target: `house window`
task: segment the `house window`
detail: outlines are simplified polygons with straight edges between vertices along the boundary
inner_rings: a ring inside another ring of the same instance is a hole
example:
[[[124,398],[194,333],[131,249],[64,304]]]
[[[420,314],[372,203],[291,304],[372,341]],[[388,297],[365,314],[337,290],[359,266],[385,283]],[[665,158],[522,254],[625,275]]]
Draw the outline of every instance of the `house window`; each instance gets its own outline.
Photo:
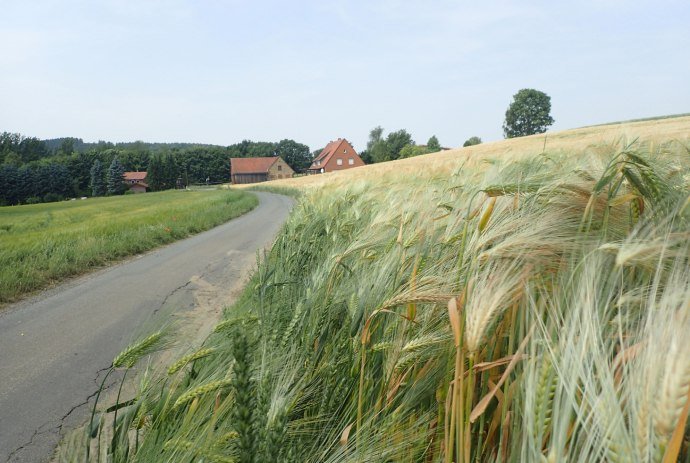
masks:
[[[350,165],[354,165],[354,160],[353,158],[349,158],[348,160],[348,164]]]
[[[336,163],[338,164],[336,165],[341,165],[343,164],[343,160],[341,158],[337,158]]]
[[[282,166],[280,165],[278,165],[277,168],[278,171],[282,171]]]

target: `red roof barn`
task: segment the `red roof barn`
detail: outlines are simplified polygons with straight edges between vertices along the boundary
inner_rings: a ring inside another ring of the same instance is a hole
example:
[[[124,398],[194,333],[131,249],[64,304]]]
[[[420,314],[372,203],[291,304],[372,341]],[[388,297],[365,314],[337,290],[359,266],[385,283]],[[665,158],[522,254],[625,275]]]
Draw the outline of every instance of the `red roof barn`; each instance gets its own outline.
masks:
[[[231,182],[234,184],[253,183],[286,178],[291,178],[294,173],[293,169],[281,158],[277,157],[232,158],[231,159]]]
[[[124,183],[128,186],[130,190],[136,193],[142,193],[147,191],[148,185],[146,182],[147,172],[143,171],[144,172],[124,172]]]
[[[345,139],[340,139],[330,142],[314,160],[308,170],[308,173],[323,173],[347,169],[365,165],[365,164],[349,142]]]

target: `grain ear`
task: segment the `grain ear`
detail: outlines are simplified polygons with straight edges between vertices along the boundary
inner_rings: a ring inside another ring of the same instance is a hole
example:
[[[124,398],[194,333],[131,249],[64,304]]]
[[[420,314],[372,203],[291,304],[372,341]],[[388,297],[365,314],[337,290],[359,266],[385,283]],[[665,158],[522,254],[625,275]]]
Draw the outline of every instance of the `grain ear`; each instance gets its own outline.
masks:
[[[340,441],[339,440],[340,445],[345,446],[347,445],[350,433],[354,423],[350,424],[344,428],[341,434]]]
[[[690,412],[690,389],[689,389],[685,404],[674,430],[663,459],[663,463],[673,463],[677,462],[683,441],[689,410]]]
[[[451,298],[448,302],[448,311],[451,328],[453,333],[455,346],[458,347],[461,341],[461,329],[460,314],[459,312],[456,298]]]
[[[495,197],[491,197],[489,203],[481,217],[478,225],[478,229],[480,233],[485,229],[489,221],[494,210],[497,199],[497,197],[493,196]]]

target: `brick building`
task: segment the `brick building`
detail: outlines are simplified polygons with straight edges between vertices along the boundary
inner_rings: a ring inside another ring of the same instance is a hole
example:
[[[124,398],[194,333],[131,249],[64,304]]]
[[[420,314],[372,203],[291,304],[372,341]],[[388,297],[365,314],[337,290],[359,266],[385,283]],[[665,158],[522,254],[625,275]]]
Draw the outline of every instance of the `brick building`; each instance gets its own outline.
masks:
[[[365,165],[365,164],[349,142],[345,139],[338,139],[335,141],[331,141],[313,161],[307,172],[311,174],[332,172]]]
[[[231,159],[231,182],[234,184],[241,184],[261,182],[292,177],[294,173],[293,169],[281,158],[277,157],[232,158]]]

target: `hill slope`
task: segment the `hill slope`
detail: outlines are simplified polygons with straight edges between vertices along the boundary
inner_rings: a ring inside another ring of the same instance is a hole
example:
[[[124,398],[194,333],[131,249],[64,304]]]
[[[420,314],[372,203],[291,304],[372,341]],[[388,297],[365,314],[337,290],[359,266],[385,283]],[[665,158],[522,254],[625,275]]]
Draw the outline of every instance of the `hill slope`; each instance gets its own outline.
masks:
[[[393,170],[400,172],[415,172],[421,168],[430,175],[451,172],[465,163],[494,157],[515,160],[545,152],[554,153],[579,153],[591,146],[618,144],[625,144],[636,140],[642,143],[652,144],[667,143],[674,140],[687,141],[690,136],[690,116],[683,116],[616,123],[607,125],[595,126],[504,140],[450,150],[394,161],[369,165],[365,167],[321,175],[269,182],[263,185],[294,187],[299,188],[317,186],[330,183],[336,178],[345,181],[359,178],[363,175],[379,176],[388,174]]]

